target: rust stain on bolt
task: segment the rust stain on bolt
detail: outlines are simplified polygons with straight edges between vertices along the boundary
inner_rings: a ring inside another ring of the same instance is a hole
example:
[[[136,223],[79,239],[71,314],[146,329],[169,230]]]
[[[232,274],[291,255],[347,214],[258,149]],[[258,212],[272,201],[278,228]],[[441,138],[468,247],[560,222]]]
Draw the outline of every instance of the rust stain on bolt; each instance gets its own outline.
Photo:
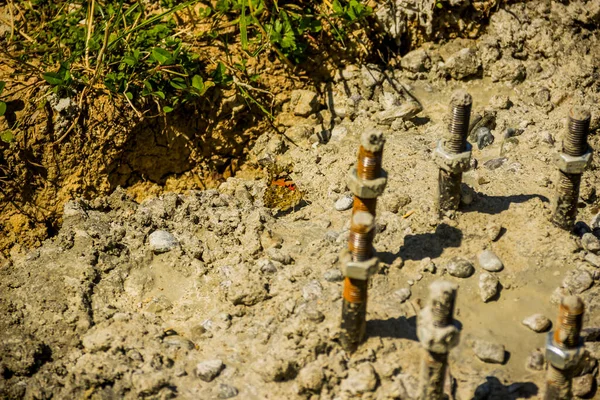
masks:
[[[554,340],[557,345],[569,348],[576,347],[579,343],[580,332],[582,328],[584,311],[584,303],[578,296],[569,296],[564,298],[563,298],[559,307],[559,314],[557,323],[557,327],[554,333]]]

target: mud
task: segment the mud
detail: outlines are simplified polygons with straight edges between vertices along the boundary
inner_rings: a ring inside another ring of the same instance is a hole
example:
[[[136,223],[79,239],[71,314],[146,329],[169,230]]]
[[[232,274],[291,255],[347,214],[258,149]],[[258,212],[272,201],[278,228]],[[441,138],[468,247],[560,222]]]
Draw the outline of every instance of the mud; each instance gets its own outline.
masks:
[[[569,108],[581,104],[592,111],[591,147],[598,148],[598,20],[595,3],[533,1],[502,6],[491,15],[487,32],[476,40],[456,39],[443,44],[425,43],[413,69],[348,65],[318,91],[319,106],[307,117],[295,115],[298,104],[286,103],[276,121],[286,134],[264,134],[257,139],[241,172],[215,189],[166,194],[138,202],[123,188],[93,200],[73,200],[65,204],[62,228],[39,248],[15,248],[0,268],[0,393],[7,398],[235,398],[411,399],[416,395],[422,349],[416,337],[416,316],[427,300],[429,283],[441,278],[459,284],[455,317],[462,330],[460,344],[450,353],[447,389],[457,399],[498,399],[543,398],[546,372],[537,349],[543,348],[547,336],[523,325],[522,320],[539,313],[555,321],[561,294],[580,294],[586,305],[584,328],[598,327],[598,261],[588,231],[597,236],[599,161],[595,159],[583,177],[575,235],[560,229],[549,222],[558,174],[552,158],[561,148]],[[386,136],[383,163],[389,183],[379,202],[375,246],[383,265],[369,287],[367,339],[355,354],[346,354],[339,343],[342,283],[338,255],[347,245],[350,211],[337,211],[334,204],[348,193],[345,176],[355,160],[361,133],[376,126]],[[488,146],[473,146],[472,169],[464,174],[462,209],[438,217],[435,204],[438,170],[430,156],[438,141],[446,136],[450,93],[462,87],[473,96],[473,128],[487,127],[495,138]],[[583,398],[597,398],[598,335],[589,334],[576,388]],[[478,286],[483,270],[477,256],[487,248],[500,258],[504,269],[492,273],[500,282],[498,294],[484,303]],[[446,273],[445,266],[456,256],[472,262],[474,275],[462,279]],[[474,351],[505,348],[503,363],[482,363]],[[149,235],[161,229],[178,239],[157,244]],[[393,119],[381,111],[398,111]]]

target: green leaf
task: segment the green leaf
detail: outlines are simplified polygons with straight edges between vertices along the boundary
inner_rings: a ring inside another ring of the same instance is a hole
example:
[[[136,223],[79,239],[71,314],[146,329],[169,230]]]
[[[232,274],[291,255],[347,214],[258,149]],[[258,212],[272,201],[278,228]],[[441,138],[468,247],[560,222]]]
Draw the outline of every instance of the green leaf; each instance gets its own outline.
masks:
[[[203,93],[205,88],[205,86],[202,77],[201,77],[198,75],[194,75],[192,79],[192,86],[200,92]]]
[[[157,92],[152,93],[161,99],[164,100],[165,100],[165,94],[161,91],[157,91]]]
[[[173,110],[173,108],[169,106],[163,106],[163,112],[168,113],[172,112]]]
[[[240,19],[239,26],[240,24],[240,37],[242,46],[242,50],[247,50],[248,46],[248,42],[247,23],[246,19],[245,10],[246,9],[245,4],[242,4],[241,14]]]
[[[7,104],[4,102],[0,101],[0,116],[3,116],[5,113],[7,108]]]
[[[164,49],[160,48],[154,48],[152,51],[152,58],[156,61],[162,65],[168,65],[173,63],[173,55],[168,51]]]
[[[2,93],[6,83],[4,81],[0,81],[0,94]]]
[[[232,80],[231,76],[227,74],[227,70],[225,65],[221,62],[219,62],[214,72],[213,70],[212,76],[215,83],[220,84],[225,84],[223,85],[229,84]]]
[[[443,7],[442,3],[441,2],[437,2],[436,5],[436,7],[442,9]]]
[[[133,100],[133,94],[130,92],[126,92],[125,95],[130,101]]]
[[[170,85],[174,88],[176,89],[185,90],[187,87],[187,85],[184,79],[182,78],[176,77],[169,81]]]
[[[54,86],[63,84],[63,78],[62,74],[54,72],[44,72],[43,77],[49,84],[54,85]]]
[[[334,0],[333,4],[332,5],[334,12],[341,15],[342,14],[344,13],[344,10],[342,6],[338,0]]]
[[[8,130],[0,134],[0,140],[1,140],[6,143],[10,143],[14,141],[15,139],[15,137],[11,130]]]
[[[137,59],[131,56],[128,55],[123,57],[123,62],[128,65],[132,67],[135,67],[137,63]]]

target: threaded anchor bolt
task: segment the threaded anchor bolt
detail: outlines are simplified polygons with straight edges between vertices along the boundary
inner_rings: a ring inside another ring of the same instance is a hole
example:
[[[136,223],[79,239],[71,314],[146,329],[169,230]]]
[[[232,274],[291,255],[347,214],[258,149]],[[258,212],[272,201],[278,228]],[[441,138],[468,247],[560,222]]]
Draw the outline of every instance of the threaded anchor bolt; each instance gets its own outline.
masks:
[[[377,131],[366,131],[361,137],[361,145],[358,152],[357,173],[358,178],[365,181],[377,179],[382,175],[382,164],[383,148],[385,141],[383,134]],[[377,198],[362,198],[354,196],[353,213],[359,211],[365,211],[370,213],[375,217]]]
[[[465,90],[459,90],[453,93],[451,100],[451,121],[449,129],[450,135],[441,150],[444,153],[441,158],[443,162],[448,164],[448,168],[444,168],[440,167],[439,174],[438,197],[437,201],[440,214],[446,211],[458,209],[461,197],[461,192],[462,174],[468,165],[460,168],[455,168],[459,163],[453,160],[454,156],[468,152],[470,158],[470,152],[467,140],[472,102],[472,98]]]
[[[563,160],[563,164],[559,164],[559,174],[555,207],[552,218],[552,222],[559,227],[566,230],[572,230],[574,226],[577,214],[577,208],[582,172],[590,158],[585,156],[589,151],[587,140],[591,117],[589,111],[581,107],[573,107],[570,111],[568,121],[568,130],[563,142],[562,152],[559,156],[559,161]]]
[[[343,287],[342,323],[341,321],[342,335],[342,344],[345,349],[350,352],[355,351],[363,340],[366,332],[366,320],[368,279],[358,279],[346,276]],[[351,255],[352,262],[363,262],[371,259],[374,255],[372,244],[375,224],[374,218],[369,212],[359,211],[352,216],[348,249]]]
[[[547,385],[544,400],[561,400],[572,399],[572,384],[573,372],[580,360],[583,350],[583,346],[580,337],[584,311],[584,303],[578,296],[569,296],[562,299],[559,308],[559,313],[555,331],[549,334],[546,346],[546,357],[548,361]]]
[[[453,314],[457,290],[457,286],[451,282],[437,281],[430,286],[430,296],[428,304],[419,315],[417,333],[419,339],[425,350],[421,365],[419,400],[439,400],[444,399],[444,385],[449,351],[458,344],[459,330],[453,325]]]

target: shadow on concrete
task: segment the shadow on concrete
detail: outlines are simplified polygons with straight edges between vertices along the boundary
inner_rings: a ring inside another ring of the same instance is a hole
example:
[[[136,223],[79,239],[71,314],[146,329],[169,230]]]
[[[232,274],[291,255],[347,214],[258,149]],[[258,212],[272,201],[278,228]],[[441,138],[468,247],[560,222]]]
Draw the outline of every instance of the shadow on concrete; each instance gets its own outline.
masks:
[[[506,400],[527,399],[536,397],[538,395],[539,389],[533,382],[518,382],[507,385],[504,385],[498,378],[491,376],[486,377],[486,381],[477,387],[474,394],[473,400]]]
[[[520,204],[536,198],[540,199],[543,202],[548,203],[549,199],[545,196],[536,194],[528,195],[520,194],[522,195],[498,196],[491,196],[483,193],[475,192],[474,200],[470,205],[461,207],[461,211],[466,213],[469,212],[478,212],[488,214],[498,214],[509,209],[511,204]]]
[[[416,333],[416,315],[409,318],[403,317],[391,318],[383,320],[367,320],[367,337],[376,337],[413,340],[414,341],[418,341]]]
[[[429,233],[410,235],[405,236],[404,241],[397,254],[382,252],[380,256],[383,262],[390,263],[394,261],[398,256],[405,260],[420,260],[427,257],[434,258],[439,257],[446,248],[455,247],[459,247],[462,241],[463,235],[462,231],[445,223],[441,223],[436,228],[434,233]]]

